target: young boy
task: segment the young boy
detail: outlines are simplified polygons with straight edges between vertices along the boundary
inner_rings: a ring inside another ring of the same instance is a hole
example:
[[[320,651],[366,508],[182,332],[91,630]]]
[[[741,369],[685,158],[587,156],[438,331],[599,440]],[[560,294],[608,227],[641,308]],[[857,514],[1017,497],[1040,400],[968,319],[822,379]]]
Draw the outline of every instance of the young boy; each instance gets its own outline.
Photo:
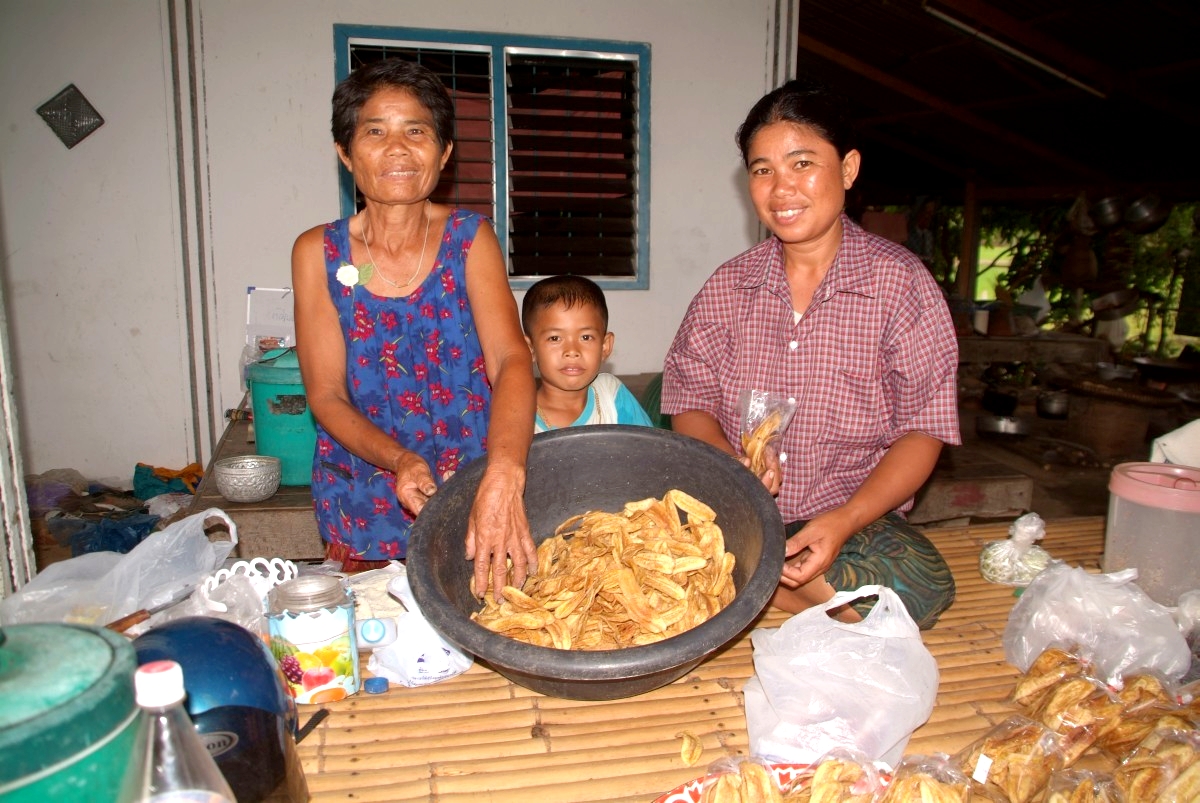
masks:
[[[531,286],[524,297],[522,307],[522,326],[539,372],[535,433],[563,427],[596,424],[624,424],[652,426],[650,419],[631,392],[613,375],[600,372],[601,365],[611,354],[615,335],[607,330],[608,312],[603,290],[592,281],[581,276],[565,275],[544,279]]]

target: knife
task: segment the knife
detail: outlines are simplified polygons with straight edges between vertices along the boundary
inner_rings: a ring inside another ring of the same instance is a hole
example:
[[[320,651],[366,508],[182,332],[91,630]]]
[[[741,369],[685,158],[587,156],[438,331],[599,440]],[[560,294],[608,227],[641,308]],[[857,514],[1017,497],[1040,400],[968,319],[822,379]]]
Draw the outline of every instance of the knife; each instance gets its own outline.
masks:
[[[131,627],[146,620],[151,616],[175,605],[187,599],[195,589],[196,585],[189,585],[172,595],[167,601],[151,607],[138,610],[105,625],[105,627],[121,634]]]

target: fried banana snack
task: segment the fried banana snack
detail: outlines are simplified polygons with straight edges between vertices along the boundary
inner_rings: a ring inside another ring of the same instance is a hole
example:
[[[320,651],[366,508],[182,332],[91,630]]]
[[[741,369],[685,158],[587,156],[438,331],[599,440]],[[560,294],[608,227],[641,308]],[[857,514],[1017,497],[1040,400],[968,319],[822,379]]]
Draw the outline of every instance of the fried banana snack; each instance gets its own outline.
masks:
[[[783,421],[782,413],[777,410],[772,410],[749,433],[743,432],[741,438],[744,455],[748,457],[750,464],[750,470],[757,476],[761,476],[771,465],[770,449],[775,449],[781,434],[781,428]]]
[[[848,755],[831,754],[820,760],[813,770],[798,777],[784,790],[783,803],[871,803],[882,785],[875,767],[862,763],[867,759],[856,760]]]
[[[993,728],[982,738],[966,748],[956,759],[963,773],[985,787],[1003,794],[1013,803],[1029,803],[1037,798],[1045,787],[1052,773],[1063,768],[1063,758],[1061,750],[1062,737],[1041,723],[1016,714]]]
[[[1166,704],[1144,706],[1121,716],[1116,726],[1097,738],[1094,746],[1120,761],[1128,755],[1153,732],[1160,729],[1171,729],[1188,730],[1193,728],[1192,723],[1184,710]]]
[[[1124,803],[1111,776],[1103,773],[1087,770],[1069,769],[1055,773],[1049,781],[1045,803]]]
[[[706,787],[701,797],[701,803],[783,803],[782,795],[769,770],[761,764],[754,761],[744,761],[739,764],[737,772],[727,772],[719,775],[713,783]]]
[[[1200,800],[1200,734],[1170,729],[1161,729],[1153,732],[1113,771],[1114,781],[1124,796],[1126,803],[1181,803]]]
[[[1075,676],[1063,679],[1048,689],[1041,697],[1039,703],[1030,714],[1032,718],[1042,723],[1063,737],[1061,746],[1065,766],[1071,766],[1101,737],[1118,726],[1123,707],[1120,701],[1099,681],[1083,676]]]
[[[915,754],[905,756],[895,769],[891,781],[878,799],[878,803],[907,803],[911,801],[923,803],[966,803],[972,799],[971,782],[953,763],[949,756],[941,753],[927,755]]]
[[[1076,654],[1058,647],[1050,647],[1044,650],[1017,682],[1012,698],[1014,703],[1027,711],[1031,710],[1039,703],[1042,696],[1051,686],[1066,678],[1085,674],[1086,665]]]
[[[608,650],[650,644],[690,630],[720,612],[736,595],[732,574],[736,557],[724,549],[723,535],[711,508],[680,490],[672,489],[660,500],[653,498],[627,503],[620,514],[592,511],[569,518],[538,547],[538,569],[522,588],[504,587],[504,603],[497,604],[490,593],[484,595],[484,607],[471,617],[490,630],[535,645],[567,650]]]

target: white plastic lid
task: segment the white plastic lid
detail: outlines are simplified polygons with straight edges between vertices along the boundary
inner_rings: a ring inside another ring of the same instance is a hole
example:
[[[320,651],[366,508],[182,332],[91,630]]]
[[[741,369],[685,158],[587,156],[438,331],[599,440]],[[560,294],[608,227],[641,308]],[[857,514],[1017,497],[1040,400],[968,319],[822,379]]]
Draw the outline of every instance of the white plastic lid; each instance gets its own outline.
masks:
[[[1163,463],[1143,462],[1120,463],[1113,468],[1109,484],[1110,492],[1124,499],[1145,506],[1182,512],[1200,513],[1200,468]]]
[[[135,673],[134,680],[136,700],[139,706],[150,708],[162,708],[178,703],[186,697],[182,667],[177,662],[170,660],[161,660],[147,663],[138,667]]]

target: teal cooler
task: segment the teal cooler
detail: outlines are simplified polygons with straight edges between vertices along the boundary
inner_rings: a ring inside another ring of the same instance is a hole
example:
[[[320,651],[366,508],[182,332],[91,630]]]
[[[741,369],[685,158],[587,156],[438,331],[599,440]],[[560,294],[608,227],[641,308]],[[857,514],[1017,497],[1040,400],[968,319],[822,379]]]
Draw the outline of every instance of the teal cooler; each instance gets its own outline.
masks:
[[[48,623],[10,625],[0,630],[0,802],[9,803],[132,803],[140,798],[145,766],[146,745],[141,714],[134,697],[133,679],[137,654],[127,638],[108,629]]]
[[[282,471],[281,485],[310,485],[312,476],[312,468],[316,439],[315,423],[307,402],[295,349],[278,349],[267,352],[263,358],[249,367],[247,377],[251,395],[257,454],[280,458]]]

